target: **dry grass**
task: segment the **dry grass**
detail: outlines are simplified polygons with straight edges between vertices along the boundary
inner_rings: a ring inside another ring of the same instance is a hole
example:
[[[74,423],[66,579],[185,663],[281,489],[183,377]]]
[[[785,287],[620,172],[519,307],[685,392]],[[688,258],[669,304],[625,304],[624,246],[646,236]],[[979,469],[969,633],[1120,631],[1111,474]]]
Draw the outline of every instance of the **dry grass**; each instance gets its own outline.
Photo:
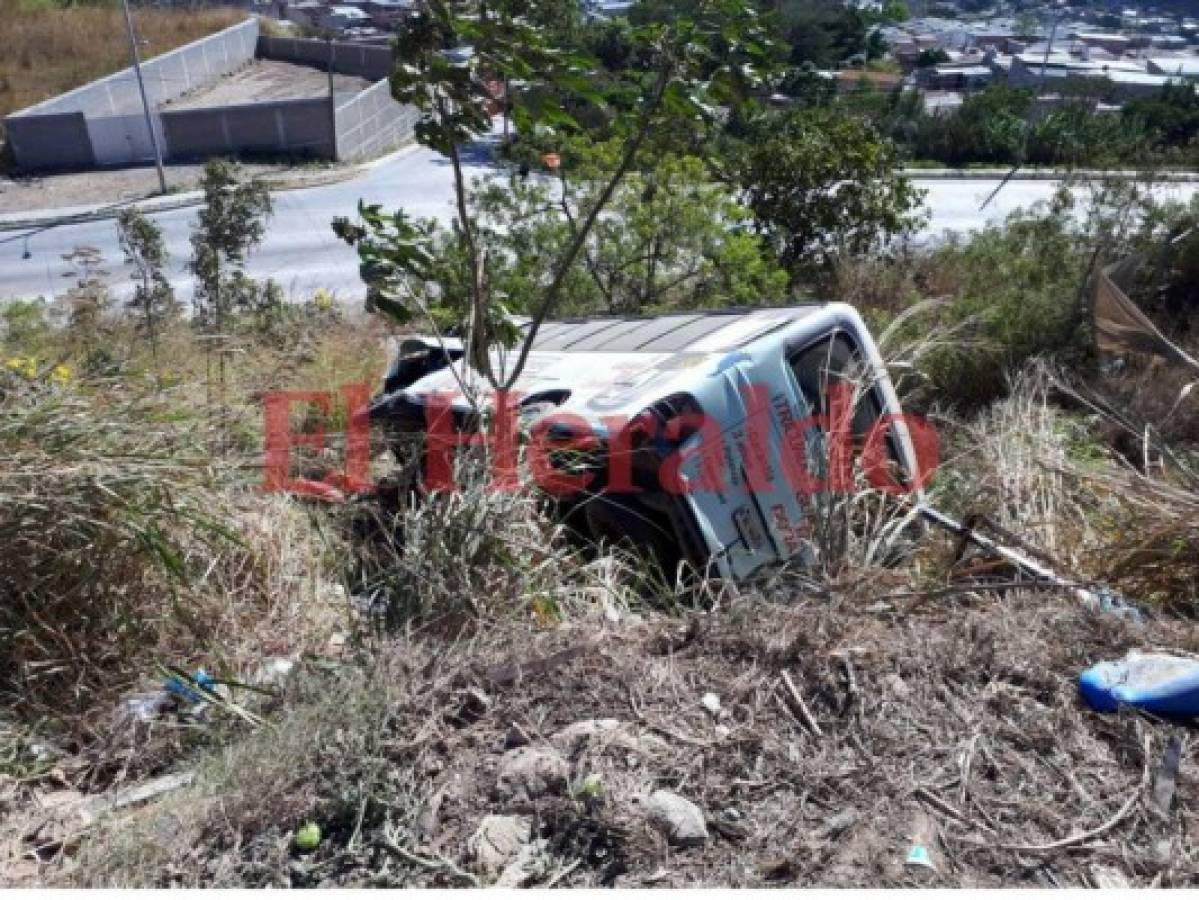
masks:
[[[379,328],[306,307],[266,333],[243,332],[228,357],[228,381],[220,396],[207,389],[210,358],[183,325],[165,335],[161,370],[122,326],[103,335],[109,374],[58,387],[44,377],[6,376],[0,449],[18,462],[0,481],[0,545],[21,549],[0,573],[27,596],[15,629],[27,684],[52,696],[79,696],[94,713],[163,661],[242,675],[264,656],[295,656],[301,664],[279,696],[238,695],[266,724],[185,728],[171,718],[117,739],[83,715],[98,740],[82,755],[99,785],[169,768],[196,771],[195,784],[29,857],[28,818],[73,770],[1,780],[0,868],[19,859],[24,882],[116,886],[448,886],[489,878],[474,866],[468,840],[485,814],[528,815],[542,840],[531,883],[570,886],[824,885],[931,886],[1094,885],[1116,873],[1134,885],[1195,886],[1195,784],[1183,774],[1173,808],[1154,811],[1146,782],[1174,728],[1144,715],[1090,713],[1076,697],[1079,670],[1137,647],[1199,653],[1193,622],[1171,617],[1196,595],[1196,494],[1174,466],[1132,470],[1098,441],[1099,424],[1053,404],[1057,385],[1043,366],[1013,378],[1006,399],[965,420],[938,419],[947,456],[932,501],[959,514],[978,509],[1053,555],[1066,574],[1114,579],[1117,588],[1168,611],[1142,627],[1085,611],[1069,595],[995,585],[1011,575],[953,565],[949,542],[935,534],[901,557],[883,550],[901,529],[902,509],[868,494],[836,510],[824,567],[741,586],[667,587],[623,556],[579,552],[528,494],[486,492],[464,458],[467,491],[414,506],[366,507],[352,532],[342,515],[253,491],[262,448],[260,394],[376,379],[383,361]],[[562,787],[529,799],[504,796],[497,778],[508,746],[523,741],[564,754],[573,784],[598,775],[599,796],[584,797]],[[712,836],[702,849],[674,849],[648,824],[641,800],[657,787],[675,791],[702,807]],[[322,641],[344,608],[335,584],[343,573],[358,596],[348,652],[333,656]],[[618,719],[621,739],[566,743],[561,730],[586,719]],[[290,847],[293,829],[314,819],[325,834],[316,853],[301,857]],[[46,362],[85,349],[23,325]],[[882,341],[890,358],[915,366],[936,335],[905,345]],[[785,673],[805,700],[820,733],[787,703]],[[904,865],[914,840],[928,847],[936,871]],[[700,704],[706,692],[720,697],[720,715]]]
[[[263,393],[275,389],[337,390],[342,380],[372,379],[382,355],[377,333],[329,313],[299,310],[287,334],[243,338],[231,358],[224,390],[212,381],[209,356],[191,329],[180,323],[163,336],[159,367],[127,322],[102,326],[103,355],[66,332],[29,328],[24,343],[39,354],[21,354],[12,341],[0,357],[0,516],[0,591],[7,599],[0,612],[0,693],[30,721],[45,716],[49,728],[81,749],[103,739],[118,696],[156,677],[156,665],[206,666],[238,677],[266,657],[300,655],[345,623],[343,534],[327,514],[289,498],[261,493]]]
[[[61,6],[57,3],[32,0],[0,0],[0,45],[6,49],[0,59],[0,117],[129,66],[128,39],[119,4]],[[207,8],[147,8],[135,10],[135,28],[144,43],[139,47],[144,60],[233,25],[245,18],[243,10]]]
[[[640,886],[944,886],[1091,885],[1110,867],[1136,885],[1194,886],[1195,787],[1184,779],[1175,809],[1160,819],[1149,807],[1145,778],[1172,732],[1169,726],[1133,715],[1103,716],[1081,708],[1073,678],[1083,666],[1148,642],[1196,651],[1193,630],[1165,623],[1145,632],[1085,613],[1071,600],[1043,595],[970,592],[920,605],[873,576],[812,596],[798,583],[781,602],[750,594],[690,623],[658,614],[612,622],[584,615],[549,633],[513,621],[464,643],[399,638],[363,670],[300,676],[276,725],[206,759],[194,789],[113,826],[86,846],[78,864],[46,878],[90,885],[454,886],[460,877],[395,859],[383,846],[389,841],[474,872],[467,840],[485,814],[529,815],[544,843],[533,884]],[[561,789],[527,800],[497,794],[497,775],[513,723],[539,748],[562,748],[573,782],[598,775],[601,796],[587,801]],[[712,836],[701,849],[674,850],[647,823],[640,801],[662,786],[689,798],[704,810]],[[589,719],[618,719],[638,750],[623,739],[563,744],[562,729]],[[318,853],[298,859],[289,847],[290,831],[306,820],[319,820],[327,838]],[[512,660],[558,659],[558,665],[510,684],[489,676]],[[822,734],[811,733],[782,700],[784,670],[803,694]],[[905,855],[921,833],[937,871],[904,866]],[[1113,821],[1110,830],[1060,849],[1036,849]],[[716,718],[699,703],[704,692],[717,693],[724,712]]]

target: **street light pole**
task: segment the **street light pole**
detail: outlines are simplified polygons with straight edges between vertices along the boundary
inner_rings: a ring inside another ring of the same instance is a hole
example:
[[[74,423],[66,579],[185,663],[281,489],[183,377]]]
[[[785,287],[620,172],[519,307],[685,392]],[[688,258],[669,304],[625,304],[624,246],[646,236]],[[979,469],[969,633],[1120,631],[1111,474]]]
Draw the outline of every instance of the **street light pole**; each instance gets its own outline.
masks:
[[[132,64],[137,80],[147,126],[154,155],[161,193],[166,194],[167,189],[161,153],[145,88],[141,69],[140,56],[137,46],[128,0],[122,0],[122,4],[128,33]]]

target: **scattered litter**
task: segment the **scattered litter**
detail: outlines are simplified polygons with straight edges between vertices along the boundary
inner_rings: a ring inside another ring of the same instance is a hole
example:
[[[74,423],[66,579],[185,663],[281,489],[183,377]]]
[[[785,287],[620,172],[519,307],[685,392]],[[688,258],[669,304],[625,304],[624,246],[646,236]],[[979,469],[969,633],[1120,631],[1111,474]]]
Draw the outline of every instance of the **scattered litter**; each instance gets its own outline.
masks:
[[[175,697],[169,692],[165,690],[137,694],[126,698],[121,702],[120,711],[122,716],[141,722],[147,722],[155,720],[175,704]]]
[[[1134,601],[1103,585],[1093,587],[1060,575],[1046,564],[1044,554],[1017,536],[1001,528],[984,516],[975,515],[960,523],[938,510],[919,503],[914,509],[927,521],[959,537],[959,557],[969,543],[1005,560],[1023,575],[1036,581],[1071,591],[1088,609],[1136,623],[1143,623],[1146,617],[1145,611]],[[978,525],[984,525],[999,533],[1006,541],[1018,545],[1012,548],[980,532]]]
[[[935,867],[932,862],[929,852],[923,845],[913,845],[909,851],[905,861],[906,865],[912,865],[927,868],[935,871]]]
[[[936,823],[928,814],[921,810],[917,812],[913,819],[908,833],[911,843],[905,859],[905,866],[926,869],[930,871],[937,871],[937,867],[930,849],[936,840]]]
[[[167,692],[192,705],[198,704],[204,701],[204,697],[190,685],[185,683],[181,677],[171,676],[163,684],[163,689]],[[190,676],[196,686],[208,691],[214,691],[217,682],[203,669],[199,669]]]
[[[319,824],[309,822],[297,829],[294,835],[293,844],[298,851],[306,853],[316,850],[322,840],[322,834]]]
[[[722,708],[720,698],[714,693],[708,692],[703,695],[701,699],[701,703],[704,707],[712,716],[716,717],[720,715]]]
[[[1168,817],[1173,802],[1182,755],[1183,743],[1181,736],[1175,734],[1169,742],[1153,778],[1151,806],[1162,819]]]
[[[284,657],[276,657],[267,660],[259,669],[249,683],[258,686],[267,686],[281,684],[295,667],[294,661]],[[203,686],[211,688],[209,684],[204,684]]]
[[[591,773],[586,776],[578,780],[572,788],[572,796],[576,799],[595,799],[601,796],[603,789],[602,777],[597,773]]]
[[[1101,662],[1079,675],[1079,690],[1086,703],[1098,711],[1114,711],[1123,704],[1161,715],[1187,717],[1199,716],[1199,659],[1163,654],[1143,654],[1133,650],[1123,660]]]

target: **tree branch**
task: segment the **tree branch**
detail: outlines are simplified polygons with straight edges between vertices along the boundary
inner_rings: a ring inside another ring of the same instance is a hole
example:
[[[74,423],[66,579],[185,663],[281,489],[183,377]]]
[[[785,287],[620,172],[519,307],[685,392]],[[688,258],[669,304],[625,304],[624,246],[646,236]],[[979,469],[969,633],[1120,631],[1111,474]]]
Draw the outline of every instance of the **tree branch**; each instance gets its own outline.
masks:
[[[491,368],[488,352],[488,342],[483,261],[468,213],[466,186],[463,174],[459,145],[452,139],[449,143],[450,157],[454,178],[455,197],[463,242],[467,250],[470,273],[469,283],[470,301],[469,332],[467,336],[467,358],[486,378],[493,388],[498,388],[498,382]],[[437,96],[438,113],[443,120],[447,117],[446,102],[443,96]]]
[[[667,63],[660,72],[652,94],[641,114],[637,128],[626,144],[625,151],[619,164],[568,247],[556,270],[553,278],[531,322],[513,371],[505,380],[504,387],[509,390],[519,378],[539,329],[556,302],[569,270],[580,252],[602,209],[607,205],[616,188],[631,166],[648,132],[652,117],[661,103],[673,71],[673,64]]]

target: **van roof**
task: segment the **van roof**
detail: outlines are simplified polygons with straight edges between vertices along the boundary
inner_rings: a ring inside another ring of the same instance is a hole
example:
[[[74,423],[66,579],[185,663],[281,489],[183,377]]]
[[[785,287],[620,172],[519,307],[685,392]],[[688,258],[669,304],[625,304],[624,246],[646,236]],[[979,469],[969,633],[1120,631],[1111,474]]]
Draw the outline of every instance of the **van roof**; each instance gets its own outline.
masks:
[[[810,303],[786,307],[729,309],[650,316],[624,316],[560,319],[542,323],[532,349],[536,351],[574,352],[669,353],[685,350],[708,338],[728,330],[728,340],[711,342],[723,347],[733,347],[756,336],[761,330],[748,331],[739,341],[735,325],[748,319],[763,325],[778,327],[807,316],[821,308],[822,304]]]

